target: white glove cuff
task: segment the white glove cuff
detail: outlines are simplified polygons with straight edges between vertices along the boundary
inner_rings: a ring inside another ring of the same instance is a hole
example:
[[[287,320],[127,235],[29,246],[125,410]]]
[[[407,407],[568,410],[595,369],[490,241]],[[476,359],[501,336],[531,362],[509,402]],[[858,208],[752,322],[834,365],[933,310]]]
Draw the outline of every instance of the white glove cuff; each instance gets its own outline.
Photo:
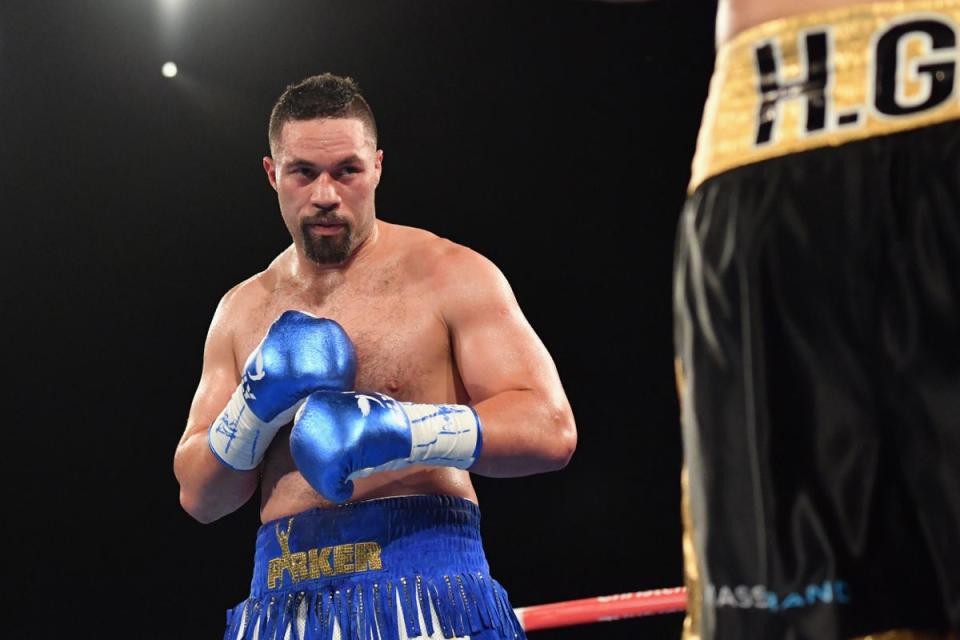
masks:
[[[479,454],[480,434],[481,430],[479,418],[473,408],[465,405],[400,403],[409,420],[412,437],[411,464],[426,464],[467,469],[472,465]]]
[[[256,468],[262,460],[269,445],[281,427],[290,422],[303,401],[286,410],[268,422],[261,421],[254,413],[244,399],[242,383],[235,390],[225,408],[209,429],[208,442],[211,450],[221,463],[234,470],[250,470]]]

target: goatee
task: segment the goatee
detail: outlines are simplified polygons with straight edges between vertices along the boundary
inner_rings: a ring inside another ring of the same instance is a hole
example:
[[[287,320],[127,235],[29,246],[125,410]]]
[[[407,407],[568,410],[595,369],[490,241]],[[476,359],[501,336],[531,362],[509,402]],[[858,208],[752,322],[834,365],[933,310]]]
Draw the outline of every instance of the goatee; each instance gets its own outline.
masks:
[[[341,264],[349,258],[353,249],[353,230],[351,225],[338,222],[336,224],[344,224],[343,229],[340,233],[333,235],[313,235],[309,229],[310,225],[305,222],[301,224],[301,232],[303,240],[304,251],[307,258],[319,265]]]

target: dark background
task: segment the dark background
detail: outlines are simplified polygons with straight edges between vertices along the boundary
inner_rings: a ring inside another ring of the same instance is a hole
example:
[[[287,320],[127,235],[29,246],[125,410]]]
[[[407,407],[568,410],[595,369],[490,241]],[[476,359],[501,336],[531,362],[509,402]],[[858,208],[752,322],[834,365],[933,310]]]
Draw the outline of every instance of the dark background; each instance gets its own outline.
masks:
[[[103,638],[216,638],[222,634],[225,609],[246,597],[258,517],[255,501],[213,525],[199,525],[180,510],[171,461],[198,378],[205,331],[219,298],[230,286],[265,267],[289,240],[261,167],[269,108],[286,84],[325,70],[357,78],[377,115],[385,161],[377,212],[385,220],[427,228],[491,257],[510,279],[523,310],[555,358],[579,425],[579,449],[565,471],[526,479],[475,479],[484,513],[483,531],[493,572],[507,587],[516,606],[674,586],[682,582],[679,503],[680,437],[673,389],[670,285],[675,221],[681,207],[712,62],[713,3],[698,0],[627,4],[579,1],[499,2],[484,0],[74,0],[0,1],[0,179],[2,218],[5,437],[3,473],[7,594],[3,638],[59,638],[77,627]],[[677,614],[530,634],[532,638],[677,638],[683,617]],[[177,62],[181,74],[168,81],[159,72],[166,60]]]

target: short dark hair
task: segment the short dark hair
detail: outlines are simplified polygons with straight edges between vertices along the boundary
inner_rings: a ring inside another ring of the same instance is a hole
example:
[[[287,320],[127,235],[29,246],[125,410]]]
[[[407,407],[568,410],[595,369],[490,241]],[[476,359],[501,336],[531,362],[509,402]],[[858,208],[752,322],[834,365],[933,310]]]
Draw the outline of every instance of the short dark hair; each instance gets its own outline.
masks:
[[[377,139],[377,130],[374,117],[369,105],[361,93],[358,84],[352,78],[339,76],[329,73],[309,77],[295,84],[288,85],[273,107],[269,123],[268,133],[271,150],[274,150],[280,138],[281,131],[285,123],[292,120],[309,120],[317,118],[358,118],[363,122],[376,145]]]

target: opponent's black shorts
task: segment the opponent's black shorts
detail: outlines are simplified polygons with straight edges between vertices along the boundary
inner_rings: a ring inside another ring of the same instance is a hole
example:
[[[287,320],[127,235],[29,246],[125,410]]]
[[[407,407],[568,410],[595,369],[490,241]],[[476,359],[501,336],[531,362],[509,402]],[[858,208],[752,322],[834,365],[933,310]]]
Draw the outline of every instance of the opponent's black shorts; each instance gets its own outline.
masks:
[[[690,594],[684,637],[716,640],[946,637],[960,630],[960,73],[960,0],[878,3],[783,19],[748,30],[720,49],[693,168],[692,189],[678,227],[675,269],[675,332],[684,439],[685,564]]]

